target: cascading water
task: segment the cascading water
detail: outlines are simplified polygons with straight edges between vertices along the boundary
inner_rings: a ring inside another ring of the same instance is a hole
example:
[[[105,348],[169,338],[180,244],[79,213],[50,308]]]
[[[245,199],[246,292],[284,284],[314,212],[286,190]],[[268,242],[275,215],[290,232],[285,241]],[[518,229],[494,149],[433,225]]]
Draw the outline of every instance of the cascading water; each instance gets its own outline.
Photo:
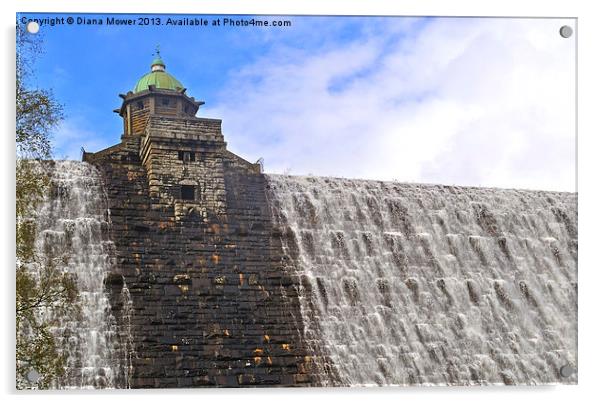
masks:
[[[99,174],[94,167],[86,163],[71,161],[56,161],[50,165],[51,194],[43,201],[35,217],[37,229],[36,244],[37,254],[46,256],[44,261],[53,261],[57,269],[73,276],[77,285],[79,314],[69,318],[50,311],[40,312],[56,324],[52,329],[59,349],[66,357],[65,375],[53,386],[57,388],[104,388],[127,387],[129,364],[123,353],[119,353],[121,344],[116,321],[112,314],[104,283],[105,276],[110,272],[112,266],[111,255],[112,243],[107,236],[108,223],[106,218],[107,204]],[[34,272],[41,267],[32,266]]]
[[[577,217],[576,194],[565,193],[420,185],[326,178],[267,175],[269,186],[268,194],[275,222],[280,226],[284,251],[291,262],[288,269],[300,276],[299,289],[306,339],[315,356],[325,356],[322,383],[339,385],[520,384],[575,383],[578,376],[564,372],[561,368],[577,368]]]
[[[135,351],[132,333],[131,324],[133,304],[129,290],[124,282],[121,292],[122,316],[122,321],[124,328],[123,332],[121,332],[121,337],[120,348],[123,354],[123,359],[120,363],[123,387],[130,388],[131,382],[131,377],[133,373],[133,360],[135,357]]]

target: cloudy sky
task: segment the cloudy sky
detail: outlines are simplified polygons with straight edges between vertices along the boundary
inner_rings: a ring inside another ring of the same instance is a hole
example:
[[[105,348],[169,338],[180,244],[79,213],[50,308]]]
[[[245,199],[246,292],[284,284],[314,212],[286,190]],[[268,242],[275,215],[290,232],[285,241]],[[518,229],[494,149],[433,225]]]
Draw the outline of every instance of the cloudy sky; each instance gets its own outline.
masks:
[[[271,20],[291,20],[291,28],[231,28],[66,26],[42,27],[46,52],[39,58],[37,85],[51,88],[65,105],[67,118],[55,134],[55,156],[61,158],[79,159],[81,146],[92,152],[119,142],[122,128],[119,117],[110,111],[121,104],[117,94],[128,92],[147,70],[156,44],[160,43],[167,70],[185,84],[188,94],[207,102],[198,115],[223,119],[223,129],[229,149],[253,162],[263,156],[266,172],[350,177],[415,182],[575,191],[575,35],[565,40],[557,33],[562,25],[575,26],[574,20],[538,19],[355,17],[261,17]],[[196,16],[212,20],[219,16]]]

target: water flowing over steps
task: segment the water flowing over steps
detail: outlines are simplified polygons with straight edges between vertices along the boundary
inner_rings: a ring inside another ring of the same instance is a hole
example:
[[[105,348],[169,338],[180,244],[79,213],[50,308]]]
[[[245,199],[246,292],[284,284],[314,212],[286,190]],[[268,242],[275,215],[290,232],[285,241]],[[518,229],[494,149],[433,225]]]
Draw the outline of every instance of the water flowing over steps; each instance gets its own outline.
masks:
[[[104,284],[105,278],[113,269],[112,252],[113,244],[108,237],[108,220],[107,202],[101,179],[97,170],[89,164],[71,161],[57,161],[47,163],[41,168],[50,174],[50,195],[41,203],[35,217],[37,228],[35,246],[38,254],[43,257],[43,262],[54,261],[57,269],[74,277],[79,293],[77,304],[81,309],[75,317],[60,315],[53,317],[51,312],[39,313],[50,320],[57,320],[52,329],[58,347],[67,357],[65,373],[53,386],[57,388],[123,388],[128,386],[129,372],[128,352],[124,348],[128,342],[118,330],[116,320],[111,311],[108,294]],[[29,269],[39,277],[41,267],[33,264]]]
[[[203,218],[193,214],[176,218],[174,206],[150,196],[146,172],[137,158],[137,140],[132,138],[100,159],[96,168],[84,162],[52,162],[52,195],[39,210],[37,248],[54,256],[69,255],[61,269],[76,276],[83,313],[76,318],[60,318],[55,333],[69,358],[66,376],[54,386],[60,388],[303,386],[536,384],[577,383],[577,374],[562,378],[560,367],[577,364],[577,195],[566,193],[420,185],[328,178],[261,175],[233,163],[224,163],[225,211],[224,216]]]
[[[568,364],[576,367],[577,351],[577,221],[576,194],[565,193],[420,185],[326,178],[268,175],[268,194],[275,223],[280,229],[285,254],[290,258],[287,270],[297,275],[304,326],[304,338],[316,355],[330,357],[321,370],[324,383],[332,385],[434,385],[576,383],[576,374],[562,379],[559,369]]]

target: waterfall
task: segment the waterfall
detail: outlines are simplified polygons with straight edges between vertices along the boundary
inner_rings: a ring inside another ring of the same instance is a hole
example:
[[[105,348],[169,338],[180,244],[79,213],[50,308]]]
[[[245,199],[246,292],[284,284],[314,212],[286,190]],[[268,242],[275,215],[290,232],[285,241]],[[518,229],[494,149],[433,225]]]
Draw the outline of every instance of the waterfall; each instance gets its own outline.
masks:
[[[563,372],[562,367],[577,368],[577,217],[576,194],[568,193],[407,184],[328,178],[267,175],[269,197],[274,221],[279,229],[285,254],[285,269],[297,275],[306,342],[322,368],[323,383],[327,385],[445,385],[577,383],[577,375]]]
[[[124,328],[121,333],[120,348],[122,350],[123,354],[121,365],[123,380],[123,386],[126,388],[130,388],[131,384],[131,377],[133,373],[133,360],[135,356],[134,340],[133,339],[131,325],[133,306],[129,289],[124,281],[121,293],[122,315],[122,321]]]
[[[86,163],[71,161],[58,161],[44,165],[50,176],[50,193],[41,204],[34,218],[37,226],[35,246],[38,255],[43,256],[45,262],[53,261],[57,269],[72,276],[77,286],[79,311],[77,315],[67,316],[50,310],[39,313],[46,319],[53,322],[52,332],[56,339],[58,348],[66,357],[65,374],[54,384],[55,388],[106,388],[127,387],[129,365],[123,353],[119,353],[121,343],[117,323],[112,313],[104,283],[105,276],[110,272],[113,263],[111,259],[113,244],[108,238],[107,203],[99,173],[94,167]],[[41,267],[32,264],[31,271],[40,273]]]

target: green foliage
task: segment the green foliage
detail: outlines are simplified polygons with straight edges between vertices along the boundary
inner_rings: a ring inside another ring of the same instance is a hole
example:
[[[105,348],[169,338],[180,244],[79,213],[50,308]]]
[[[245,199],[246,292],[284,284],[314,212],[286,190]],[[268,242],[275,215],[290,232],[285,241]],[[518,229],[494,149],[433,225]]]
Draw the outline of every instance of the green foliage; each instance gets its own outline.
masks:
[[[29,382],[26,381],[28,372],[33,369],[37,370],[42,375],[36,383],[37,388],[43,389],[50,388],[53,380],[64,374],[64,358],[57,354],[57,350],[55,340],[47,326],[40,326],[35,328],[31,328],[31,337],[26,338],[22,337],[17,339],[16,350],[16,361],[22,365],[17,365],[17,388],[22,389],[29,387]],[[21,327],[22,323],[17,323],[17,328]]]
[[[49,180],[47,175],[41,171],[39,163],[21,159],[17,161],[16,170],[16,216],[17,220],[16,233],[16,237],[17,257],[24,263],[34,261],[35,220],[29,217],[42,200],[45,194],[49,189]]]
[[[17,51],[16,58],[16,139],[17,153],[18,157],[40,159],[49,158],[51,154],[50,132],[63,119],[63,110],[61,105],[55,100],[51,91],[46,89],[30,88],[30,82],[34,74],[33,68],[36,55],[41,52],[41,44],[38,36],[29,34],[20,26],[17,27],[16,44]]]
[[[26,380],[27,373],[34,368],[41,376],[36,386],[40,388],[49,388],[54,381],[64,373],[65,359],[63,355],[59,353],[55,339],[50,330],[54,322],[50,317],[40,315],[41,310],[55,314],[67,314],[70,306],[77,298],[77,290],[73,280],[57,271],[52,266],[48,265],[43,267],[40,278],[36,278],[32,273],[23,266],[17,268],[16,279],[17,296],[16,305],[16,318],[17,338],[16,349],[17,371],[17,387],[22,388],[30,386]]]
[[[16,121],[16,142],[17,152],[16,175],[16,355],[17,388],[33,387],[50,388],[64,372],[65,357],[61,354],[51,330],[58,315],[74,315],[77,311],[77,288],[73,278],[57,268],[57,263],[66,256],[48,256],[36,250],[36,213],[40,204],[51,189],[49,178],[40,159],[48,159],[51,155],[50,131],[62,120],[62,108],[49,90],[31,89],[29,83],[33,77],[33,61],[41,49],[40,42],[21,28],[17,28]],[[27,379],[27,375],[32,369],[40,373],[40,378],[33,386]]]

